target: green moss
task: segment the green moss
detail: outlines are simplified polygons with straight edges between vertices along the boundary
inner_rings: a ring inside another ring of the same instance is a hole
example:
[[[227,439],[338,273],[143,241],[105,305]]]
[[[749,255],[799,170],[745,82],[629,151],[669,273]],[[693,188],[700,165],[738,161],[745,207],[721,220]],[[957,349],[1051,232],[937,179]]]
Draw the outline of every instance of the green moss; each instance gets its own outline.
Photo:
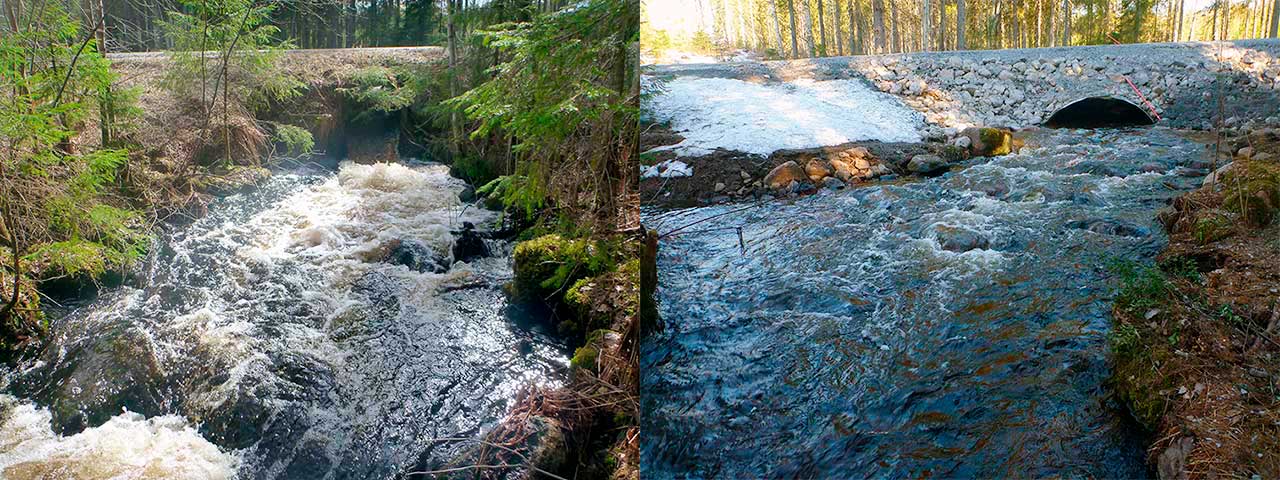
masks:
[[[1168,400],[1162,392],[1167,392],[1171,387],[1172,380],[1159,368],[1165,363],[1169,347],[1156,339],[1145,339],[1134,337],[1135,343],[1123,350],[1114,351],[1114,368],[1111,383],[1119,399],[1128,409],[1135,419],[1148,430],[1154,431],[1167,407]],[[1116,327],[1122,328],[1124,323]]]
[[[1244,160],[1236,162],[1241,165],[1230,170],[1222,183],[1225,188],[1224,207],[1229,211],[1240,215],[1253,225],[1266,226],[1272,223],[1280,213],[1280,164]]]
[[[590,241],[578,239],[567,239],[557,234],[550,234],[517,244],[513,252],[515,278],[512,287],[514,295],[518,301],[552,300],[553,294],[569,287],[575,282],[596,272],[598,268],[593,268],[593,259],[597,250]]]
[[[592,277],[579,279],[569,288],[564,297],[566,305],[567,305],[580,315],[588,315],[591,301],[590,295],[591,285],[595,279]]]
[[[573,368],[580,368],[595,371],[597,366],[597,361],[599,353],[596,347],[592,344],[588,344],[576,349],[573,357],[570,363]]]
[[[979,130],[979,137],[982,143],[987,149],[988,156],[1005,155],[1011,153],[1011,134],[1006,131],[994,128],[990,128],[984,127]]]
[[[1121,261],[1109,266],[1113,274],[1120,279],[1120,287],[1115,300],[1116,308],[1135,315],[1141,315],[1150,309],[1157,307],[1166,300],[1172,287],[1162,272],[1156,267],[1137,264],[1133,262]]]
[[[1199,216],[1196,221],[1193,228],[1193,236],[1198,244],[1203,245],[1221,240],[1230,237],[1234,232],[1232,221],[1225,215],[1221,215],[1214,211],[1208,211],[1203,215]]]
[[[6,357],[20,342],[22,337],[39,335],[45,332],[48,326],[46,317],[41,309],[40,298],[36,290],[35,283],[25,276],[19,280],[19,298],[12,311],[12,315],[0,324],[0,359]],[[8,269],[0,268],[0,301],[7,301],[12,294],[14,277]],[[9,260],[6,253],[0,252],[0,261],[7,265]]]

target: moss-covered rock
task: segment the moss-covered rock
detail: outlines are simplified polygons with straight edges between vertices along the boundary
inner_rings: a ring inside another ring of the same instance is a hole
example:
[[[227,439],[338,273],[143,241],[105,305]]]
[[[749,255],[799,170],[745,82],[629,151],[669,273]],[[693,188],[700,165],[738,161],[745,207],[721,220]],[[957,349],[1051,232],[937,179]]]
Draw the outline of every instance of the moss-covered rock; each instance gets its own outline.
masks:
[[[513,297],[518,301],[525,302],[545,301],[556,304],[556,293],[565,291],[577,281],[593,274],[592,258],[595,253],[595,246],[588,240],[565,238],[557,234],[549,234],[517,244],[513,252],[514,271],[515,277],[512,286]]]
[[[1280,215],[1280,164],[1266,162],[1241,160],[1234,163],[1240,165],[1226,173],[1223,183],[1224,189],[1224,207],[1248,220],[1250,224],[1257,226],[1267,226]]]
[[[1149,334],[1127,322],[1128,315],[1117,311],[1117,322],[1110,336],[1114,365],[1110,382],[1119,400],[1129,411],[1135,420],[1149,431],[1155,431],[1162,416],[1167,409],[1167,399],[1163,393],[1170,390],[1171,378],[1160,369],[1168,355],[1167,343],[1160,343],[1164,338],[1150,338]]]
[[[1013,143],[1012,134],[1009,130],[987,127],[970,127],[962,131],[961,135],[968,137],[970,141],[970,151],[973,156],[997,156],[1011,154]]]
[[[574,368],[585,369],[593,371],[597,370],[597,360],[599,355],[599,351],[595,345],[589,343],[575,350],[575,354],[572,358],[570,364]]]

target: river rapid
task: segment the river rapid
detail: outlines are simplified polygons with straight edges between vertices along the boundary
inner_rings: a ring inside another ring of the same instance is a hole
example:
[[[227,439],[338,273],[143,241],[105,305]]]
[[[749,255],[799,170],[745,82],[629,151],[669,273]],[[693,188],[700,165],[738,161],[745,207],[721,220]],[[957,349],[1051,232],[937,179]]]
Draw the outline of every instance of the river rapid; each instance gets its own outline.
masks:
[[[490,241],[491,257],[456,263],[444,273],[409,266],[451,264],[454,233],[467,221],[483,226],[496,221],[497,214],[465,205],[457,199],[465,184],[449,176],[447,166],[424,163],[362,165],[332,162],[306,165],[280,172],[261,186],[216,200],[206,216],[158,236],[142,269],[127,283],[60,310],[43,349],[4,373],[0,409],[0,479],[299,479],[392,478],[417,469],[442,466],[472,444],[438,438],[477,438],[500,420],[524,383],[559,383],[567,363],[564,347],[523,314],[509,312],[501,285],[511,278],[509,243]],[[395,245],[408,262],[384,262]]]
[[[976,159],[940,177],[875,183],[788,200],[716,218],[662,241],[659,258],[659,306],[666,328],[642,345],[642,469],[647,477],[1000,478],[1004,477],[1145,478],[1143,439],[1103,384],[1109,373],[1107,346],[1113,288],[1106,266],[1115,260],[1150,260],[1166,242],[1154,213],[1171,198],[1199,184],[1210,147],[1181,133],[1163,128],[1096,130],[1041,130],[1028,134],[1026,147],[1014,155]],[[646,222],[663,232],[743,205],[644,212]]]

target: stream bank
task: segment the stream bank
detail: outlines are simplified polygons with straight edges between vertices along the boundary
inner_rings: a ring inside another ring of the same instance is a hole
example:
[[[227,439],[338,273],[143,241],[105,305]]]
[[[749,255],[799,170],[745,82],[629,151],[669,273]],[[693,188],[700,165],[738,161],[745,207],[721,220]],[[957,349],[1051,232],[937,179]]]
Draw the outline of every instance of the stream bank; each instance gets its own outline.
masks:
[[[1145,458],[1161,479],[1238,477],[1269,478],[1280,477],[1280,369],[1276,366],[1280,348],[1280,214],[1280,131],[1267,127],[1226,136],[1216,170],[1200,188],[1178,197],[1157,215],[1170,240],[1152,267],[1126,263],[1116,267],[1121,287],[1113,310],[1114,326],[1109,338],[1116,366],[1110,381],[1134,418],[1153,435]]]

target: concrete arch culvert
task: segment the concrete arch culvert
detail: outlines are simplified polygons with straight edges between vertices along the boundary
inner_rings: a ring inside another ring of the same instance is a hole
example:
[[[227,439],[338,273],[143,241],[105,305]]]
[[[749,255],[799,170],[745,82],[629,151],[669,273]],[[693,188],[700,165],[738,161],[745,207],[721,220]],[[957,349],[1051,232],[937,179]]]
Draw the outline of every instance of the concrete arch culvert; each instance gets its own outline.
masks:
[[[1053,112],[1042,125],[1051,128],[1109,128],[1131,126],[1152,125],[1157,122],[1141,107],[1125,99],[1108,96],[1096,96],[1083,98],[1069,103]]]

